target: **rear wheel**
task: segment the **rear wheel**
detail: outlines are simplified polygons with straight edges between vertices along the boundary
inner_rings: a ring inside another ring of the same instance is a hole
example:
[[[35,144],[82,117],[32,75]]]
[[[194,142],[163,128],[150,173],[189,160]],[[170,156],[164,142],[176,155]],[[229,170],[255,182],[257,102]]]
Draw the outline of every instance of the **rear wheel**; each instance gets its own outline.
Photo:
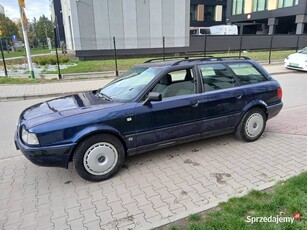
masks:
[[[98,134],[89,137],[80,143],[77,147],[74,154],[73,159],[73,164],[76,171],[81,177],[87,180],[92,181],[100,181],[108,179],[117,173],[123,164],[124,163],[125,153],[124,148],[120,140],[113,135],[105,134]]]
[[[256,140],[260,138],[264,131],[266,126],[266,116],[263,110],[259,108],[254,108],[250,110],[244,115],[244,116],[237,127],[236,132],[236,136],[242,140],[248,142],[256,141]]]

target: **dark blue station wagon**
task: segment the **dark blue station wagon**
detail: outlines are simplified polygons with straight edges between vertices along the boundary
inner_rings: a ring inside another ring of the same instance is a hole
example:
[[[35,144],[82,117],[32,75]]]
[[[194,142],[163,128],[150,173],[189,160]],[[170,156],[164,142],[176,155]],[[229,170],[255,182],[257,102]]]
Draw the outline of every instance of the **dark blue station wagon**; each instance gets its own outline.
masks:
[[[248,142],[257,140],[264,131],[267,120],[277,115],[282,108],[282,91],[279,83],[275,80],[256,62],[247,58],[219,58],[210,57],[206,58],[160,61],[152,60],[134,67],[102,88],[91,92],[86,92],[50,100],[33,106],[22,112],[19,119],[15,139],[16,146],[33,163],[42,166],[67,167],[71,160],[77,173],[86,180],[97,181],[108,179],[118,172],[123,164],[125,157],[155,149],[195,140],[233,132],[241,139]]]

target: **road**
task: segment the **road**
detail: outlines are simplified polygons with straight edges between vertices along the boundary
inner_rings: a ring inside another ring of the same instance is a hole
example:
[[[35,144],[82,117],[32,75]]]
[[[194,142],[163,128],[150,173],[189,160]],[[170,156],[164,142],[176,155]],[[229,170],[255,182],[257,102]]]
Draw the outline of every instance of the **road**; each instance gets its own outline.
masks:
[[[18,116],[23,109],[31,105],[47,99],[41,99],[21,101],[0,102],[1,111],[0,116],[0,192],[0,229],[20,228],[25,229],[63,229],[102,228],[107,229],[150,228],[173,221],[194,212],[201,211],[216,204],[232,196],[245,194],[250,189],[267,187],[273,182],[295,175],[307,169],[307,99],[307,73],[287,74],[273,76],[282,84],[284,107],[279,116],[269,121],[263,138],[253,143],[244,143],[237,140],[231,135],[199,141],[130,158],[118,175],[107,181],[99,183],[90,183],[79,178],[70,166],[68,170],[64,169],[37,167],[24,158],[20,152],[16,151],[13,141],[14,133]]]

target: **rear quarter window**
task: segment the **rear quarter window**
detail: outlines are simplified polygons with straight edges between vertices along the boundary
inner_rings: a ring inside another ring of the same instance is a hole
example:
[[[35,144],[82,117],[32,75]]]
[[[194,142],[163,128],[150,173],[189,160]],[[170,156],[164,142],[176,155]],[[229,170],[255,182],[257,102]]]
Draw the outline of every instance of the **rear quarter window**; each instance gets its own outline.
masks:
[[[228,64],[229,68],[235,73],[241,85],[250,84],[266,81],[269,80],[260,72],[250,63],[231,63],[233,64]]]

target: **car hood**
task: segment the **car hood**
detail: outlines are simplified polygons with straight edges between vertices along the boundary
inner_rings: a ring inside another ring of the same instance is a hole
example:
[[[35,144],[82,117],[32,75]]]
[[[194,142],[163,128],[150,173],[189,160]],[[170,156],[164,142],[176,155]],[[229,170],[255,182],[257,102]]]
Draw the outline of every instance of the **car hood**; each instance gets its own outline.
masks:
[[[107,101],[106,99],[97,97],[93,92],[85,92],[58,98],[40,103],[32,106],[23,111],[20,117],[20,122],[27,121],[27,124],[32,127],[53,120],[59,119],[63,117],[67,117],[72,116],[79,114],[116,106],[117,106],[123,103]]]
[[[303,61],[307,60],[307,54],[295,53],[296,54],[292,54],[287,57],[291,60]]]

